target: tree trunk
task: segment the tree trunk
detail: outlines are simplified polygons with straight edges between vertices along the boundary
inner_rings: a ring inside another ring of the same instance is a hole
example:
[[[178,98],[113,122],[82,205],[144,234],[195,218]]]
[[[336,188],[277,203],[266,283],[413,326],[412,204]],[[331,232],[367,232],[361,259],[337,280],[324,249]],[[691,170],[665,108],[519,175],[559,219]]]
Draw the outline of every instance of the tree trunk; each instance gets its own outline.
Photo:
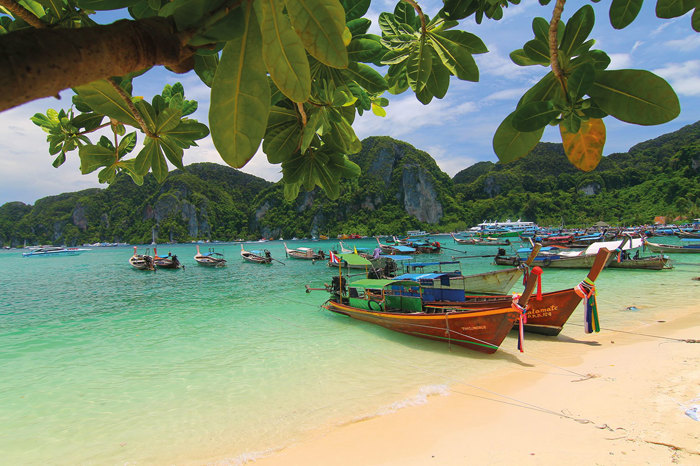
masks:
[[[58,95],[61,90],[112,76],[119,76],[156,65],[175,67],[190,56],[191,52],[182,45],[173,24],[169,19],[156,17],[137,20],[121,20],[111,24],[87,28],[71,29],[26,29],[0,36],[0,112],[38,98]]]

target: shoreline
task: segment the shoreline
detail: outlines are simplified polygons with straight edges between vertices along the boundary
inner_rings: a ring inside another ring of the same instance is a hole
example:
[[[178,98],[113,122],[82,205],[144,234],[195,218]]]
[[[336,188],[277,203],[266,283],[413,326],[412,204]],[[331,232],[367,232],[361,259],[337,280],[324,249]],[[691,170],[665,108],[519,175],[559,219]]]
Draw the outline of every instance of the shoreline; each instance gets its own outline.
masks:
[[[253,462],[257,465],[296,464],[354,465],[359,464],[465,464],[469,463],[510,464],[514,461],[536,464],[558,463],[567,457],[575,463],[700,464],[700,424],[683,412],[691,406],[700,406],[700,345],[661,338],[700,339],[700,313],[695,306],[676,312],[679,317],[629,329],[585,335],[584,345],[601,345],[583,349],[580,344],[556,348],[562,351],[528,359],[527,336],[522,366],[453,384],[445,389],[450,396],[427,396],[427,402],[402,408],[390,413],[352,421],[311,432],[297,442],[253,458],[238,458],[239,463]]]

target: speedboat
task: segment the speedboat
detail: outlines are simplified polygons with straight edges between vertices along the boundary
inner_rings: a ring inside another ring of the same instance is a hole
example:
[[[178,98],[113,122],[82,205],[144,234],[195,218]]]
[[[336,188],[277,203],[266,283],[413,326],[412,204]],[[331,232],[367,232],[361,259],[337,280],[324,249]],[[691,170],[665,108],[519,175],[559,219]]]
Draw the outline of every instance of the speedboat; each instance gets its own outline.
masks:
[[[72,256],[80,254],[85,251],[89,251],[91,249],[77,248],[56,247],[52,246],[45,246],[43,247],[31,248],[29,252],[22,253],[22,257],[47,257],[68,256]]]

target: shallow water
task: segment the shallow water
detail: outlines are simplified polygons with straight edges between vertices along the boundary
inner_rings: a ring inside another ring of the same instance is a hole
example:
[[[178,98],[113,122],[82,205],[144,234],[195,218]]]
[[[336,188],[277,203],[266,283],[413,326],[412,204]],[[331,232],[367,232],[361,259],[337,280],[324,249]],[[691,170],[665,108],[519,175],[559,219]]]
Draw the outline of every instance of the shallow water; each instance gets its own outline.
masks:
[[[580,305],[557,342],[545,337],[526,338],[525,354],[516,353],[516,334],[510,335],[495,355],[483,355],[461,348],[408,336],[319,310],[328,295],[323,292],[305,294],[304,285],[321,286],[334,272],[324,264],[285,258],[282,242],[246,246],[248,250],[265,247],[286,264],[264,266],[242,262],[237,244],[215,245],[229,260],[226,268],[212,269],[194,264],[194,245],[161,245],[160,252],[177,254],[186,270],[139,272],[127,265],[133,248],[95,248],[76,257],[23,258],[19,251],[0,251],[0,454],[5,464],[158,463],[219,459],[235,463],[286,444],[314,429],[384,413],[421,400],[428,394],[442,394],[451,383],[519,365],[525,370],[544,370],[540,365],[557,344],[586,350]],[[699,304],[700,282],[690,279],[700,275],[700,255],[684,254],[671,257],[682,264],[669,271],[604,270],[597,283],[601,325],[605,328],[631,328],[674,317],[674,312]],[[543,276],[544,291],[571,287],[585,276],[585,270],[547,270]],[[488,258],[462,260],[464,274],[494,270]],[[459,246],[441,236],[445,246],[475,255],[495,253],[496,247]],[[294,241],[288,245],[328,249],[335,241]],[[447,251],[441,256],[423,256],[419,259],[448,260],[458,252]],[[348,243],[372,248],[375,240],[361,240]]]

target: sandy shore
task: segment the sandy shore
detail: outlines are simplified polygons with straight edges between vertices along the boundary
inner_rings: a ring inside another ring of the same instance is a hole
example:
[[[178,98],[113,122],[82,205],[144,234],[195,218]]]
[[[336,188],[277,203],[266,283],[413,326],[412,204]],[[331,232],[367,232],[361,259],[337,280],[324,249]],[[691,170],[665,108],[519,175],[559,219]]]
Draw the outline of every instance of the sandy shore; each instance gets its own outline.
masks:
[[[581,337],[583,341],[598,342],[598,346],[552,344],[552,353],[543,358],[554,367],[523,358],[528,364],[515,367],[510,371],[451,386],[449,396],[432,396],[426,404],[402,409],[394,413],[314,433],[300,442],[257,461],[255,465],[426,465],[515,464],[700,464],[700,423],[684,413],[692,405],[700,406],[700,344],[643,336],[638,333],[681,339],[700,339],[700,312],[694,307],[684,317],[635,329],[635,334],[605,331]]]

